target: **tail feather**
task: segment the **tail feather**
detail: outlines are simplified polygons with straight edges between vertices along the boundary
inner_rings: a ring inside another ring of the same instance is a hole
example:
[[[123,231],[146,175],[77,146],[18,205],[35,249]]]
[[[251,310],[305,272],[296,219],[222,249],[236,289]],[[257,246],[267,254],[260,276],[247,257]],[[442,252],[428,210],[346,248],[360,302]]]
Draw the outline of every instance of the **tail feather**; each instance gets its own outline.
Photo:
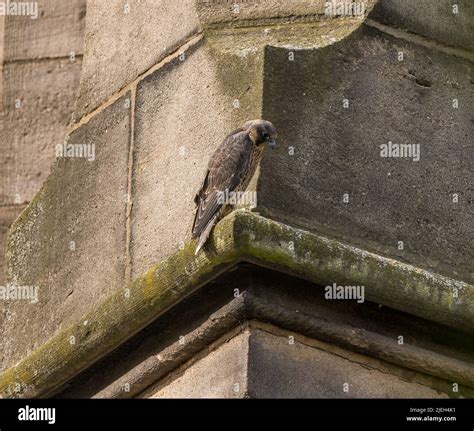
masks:
[[[215,214],[208,223],[205,228],[200,235],[198,241],[196,248],[195,255],[197,255],[200,250],[207,240],[213,227],[218,216],[218,214]]]

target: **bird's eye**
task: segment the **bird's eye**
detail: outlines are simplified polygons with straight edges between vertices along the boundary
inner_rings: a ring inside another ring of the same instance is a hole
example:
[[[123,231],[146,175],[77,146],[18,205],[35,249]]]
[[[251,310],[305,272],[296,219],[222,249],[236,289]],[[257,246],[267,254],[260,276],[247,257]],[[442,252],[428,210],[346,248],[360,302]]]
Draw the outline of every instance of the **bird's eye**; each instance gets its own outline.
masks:
[[[262,135],[263,139],[265,139],[265,140],[269,138],[269,134],[267,132],[263,132]]]

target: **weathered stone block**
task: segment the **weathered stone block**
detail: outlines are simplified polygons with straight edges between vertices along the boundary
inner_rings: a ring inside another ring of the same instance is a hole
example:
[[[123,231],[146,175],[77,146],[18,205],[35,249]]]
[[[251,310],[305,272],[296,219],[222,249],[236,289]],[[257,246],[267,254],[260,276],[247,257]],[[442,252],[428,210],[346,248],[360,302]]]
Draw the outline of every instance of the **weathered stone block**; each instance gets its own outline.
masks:
[[[132,222],[132,247],[133,271],[135,276],[142,274],[152,265],[166,257],[190,239],[194,207],[194,197],[202,182],[209,157],[227,134],[249,118],[245,116],[257,116],[260,108],[260,98],[252,100],[258,88],[258,69],[260,58],[258,52],[241,58],[235,55],[234,62],[229,60],[227,77],[218,67],[211,47],[202,44],[187,51],[182,61],[178,58],[150,76],[140,83],[137,92],[135,143],[135,157]],[[239,67],[249,70],[248,76],[232,81],[232,76],[239,78]],[[233,105],[237,98],[240,105]],[[223,83],[226,78],[228,86]]]
[[[234,25],[240,27],[251,26],[253,27],[277,20],[283,23],[288,23],[294,21],[312,21],[324,19],[331,19],[336,8],[329,8],[327,0],[293,0],[290,2],[286,0],[247,0],[238,2],[234,2],[225,0],[196,0],[198,13],[203,27],[214,27]],[[356,13],[359,19],[363,19],[370,11],[377,0],[368,0],[370,1],[359,2],[359,8],[350,11]]]
[[[415,0],[381,0],[374,9],[370,17],[389,25],[399,27],[410,32],[419,34],[436,40],[444,44],[474,51],[474,3],[470,0],[460,0],[456,1],[446,0]]]
[[[237,22],[241,25],[248,21],[248,25],[252,25],[257,20],[263,20],[277,17],[279,18],[310,15],[323,15],[325,10],[325,0],[317,0],[309,2],[305,0],[295,0],[291,2],[283,0],[249,0],[238,2],[231,2],[224,0],[196,0],[200,18],[205,27],[223,23]]]
[[[9,367],[71,323],[76,321],[113,291],[124,286],[126,238],[126,206],[128,159],[130,136],[130,103],[126,95],[73,133],[68,142],[69,148],[87,148],[94,157],[86,158],[61,158],[57,160],[52,173],[27,209],[12,227],[7,255],[9,282],[19,286],[38,286],[38,302],[34,304],[23,301],[13,301],[7,304],[12,320],[5,322],[2,335],[4,354],[3,368]]]
[[[197,30],[198,23],[195,11],[195,0],[183,0],[179,2],[173,2],[166,0],[120,0],[111,2],[93,1],[88,3],[84,61],[80,95],[75,117],[78,121],[83,115],[91,111],[111,96],[173,51]]]
[[[472,280],[471,265],[474,256],[470,244],[474,241],[472,226],[471,154],[469,139],[473,134],[474,87],[471,81],[472,64],[468,61],[385,35],[365,26],[340,42],[319,50],[296,51],[294,61],[289,61],[288,50],[268,48],[266,54],[264,102],[264,117],[273,122],[279,131],[280,149],[269,154],[262,161],[258,192],[260,211],[287,221],[323,231],[385,254],[395,255],[447,273],[455,278]],[[420,158],[381,158],[381,146],[390,142],[395,144],[419,145]],[[399,61],[399,52],[404,52],[403,61]]]
[[[11,225],[24,208],[24,206],[11,206],[9,207],[0,207],[0,286],[3,286],[5,283],[5,264],[4,257],[6,245],[6,240],[8,231]],[[0,317],[1,320],[1,314]]]
[[[194,358],[191,364],[183,370],[171,375],[146,392],[143,396],[151,398],[320,398],[447,398],[446,394],[418,383],[408,381],[364,364],[362,358],[355,359],[354,354],[347,352],[347,358],[322,349],[318,343],[311,345],[311,340],[307,339],[308,345],[298,340],[289,341],[288,337],[257,329],[251,328],[219,346],[201,358]]]
[[[73,53],[77,56],[83,54],[83,35],[85,23],[86,5],[86,0],[42,0],[34,2],[37,6],[38,18],[32,19],[28,16],[5,16],[4,51],[4,62],[45,58],[68,57]]]
[[[190,367],[184,370],[181,375],[169,377],[168,384],[160,384],[147,398],[242,398],[247,394],[249,350],[249,332],[238,335],[211,352],[199,360],[194,359],[195,363]]]
[[[2,98],[5,127],[2,131],[3,139],[0,161],[2,180],[0,184],[0,204],[4,205],[21,204],[30,201],[48,175],[55,156],[55,146],[64,141],[67,126],[71,118],[81,71],[81,61],[55,60],[56,61],[15,63],[5,65],[3,69],[3,91]]]
[[[262,117],[265,51],[266,43],[319,46],[328,44],[331,38],[339,39],[351,32],[360,22],[345,21],[338,23],[318,23],[306,26],[274,28],[270,34],[250,29],[236,33],[221,31],[211,31],[204,40],[142,81],[137,90],[134,167],[133,183],[132,242],[133,276],[138,276],[156,262],[162,260],[190,238],[194,207],[194,196],[201,185],[209,158],[228,133],[249,120]]]
[[[409,382],[401,378],[364,365],[348,358],[345,358],[297,340],[290,342],[287,336],[279,336],[265,331],[254,329],[249,340],[249,366],[248,397],[253,398],[447,398],[446,394],[414,382]]]
[[[0,207],[0,286],[5,286],[6,282],[5,271],[5,260],[6,242],[9,228],[18,215],[24,208],[24,206],[13,206],[9,207]],[[0,299],[0,328],[3,327],[5,319],[9,318],[8,313],[5,308],[5,302]],[[3,361],[3,352],[0,350],[0,361]]]
[[[0,37],[0,64],[3,65],[4,53],[4,37]],[[5,18],[7,18],[3,15],[4,16],[0,16],[0,35],[4,35],[5,22]],[[0,96],[2,91],[2,86],[0,86]]]

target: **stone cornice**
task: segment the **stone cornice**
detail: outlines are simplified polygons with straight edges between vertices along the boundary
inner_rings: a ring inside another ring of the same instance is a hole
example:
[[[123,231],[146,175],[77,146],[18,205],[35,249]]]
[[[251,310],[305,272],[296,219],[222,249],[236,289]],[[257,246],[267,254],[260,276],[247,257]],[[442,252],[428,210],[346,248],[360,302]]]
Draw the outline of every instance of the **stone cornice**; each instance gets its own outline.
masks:
[[[214,230],[208,246],[195,257],[194,253],[195,243],[190,241],[185,247],[151,269],[127,288],[119,290],[73,325],[57,334],[37,350],[0,376],[0,396],[5,397],[38,397],[57,388],[131,337],[176,304],[220,274],[242,261],[247,261],[308,280],[322,286],[334,283],[365,286],[365,299],[467,332],[474,333],[474,286],[420,269],[414,266],[356,248],[347,244],[265,218],[255,213],[240,210],[232,213],[221,221]]]

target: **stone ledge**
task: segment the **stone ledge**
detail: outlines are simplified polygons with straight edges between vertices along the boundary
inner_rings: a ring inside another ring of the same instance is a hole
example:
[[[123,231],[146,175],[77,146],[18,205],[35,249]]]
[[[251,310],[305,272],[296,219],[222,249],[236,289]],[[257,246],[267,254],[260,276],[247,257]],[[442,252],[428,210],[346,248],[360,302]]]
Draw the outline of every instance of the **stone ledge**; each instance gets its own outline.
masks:
[[[303,22],[326,19],[333,19],[337,16],[326,15],[326,0],[293,0],[289,2],[285,0],[249,0],[237,2],[224,0],[197,0],[197,10],[201,24],[204,29],[208,28],[229,27],[242,27],[260,25],[271,25],[280,22]],[[357,17],[360,21],[369,14],[378,0],[369,0],[364,2],[363,16]]]
[[[349,358],[364,365],[368,356],[372,358],[371,366],[385,372],[389,372],[377,359],[392,365],[391,372],[399,367],[417,372],[417,382],[449,393],[452,381],[466,386],[461,395],[472,396],[474,389],[474,377],[472,373],[472,364],[464,360],[435,352],[415,344],[398,345],[391,336],[382,335],[368,329],[353,326],[316,314],[309,314],[300,310],[296,311],[293,302],[282,306],[250,290],[242,292],[238,297],[232,299],[217,311],[213,313],[199,326],[185,335],[186,343],[177,340],[163,349],[159,349],[159,354],[149,354],[144,361],[140,362],[118,378],[93,395],[94,398],[132,398],[138,396],[143,397],[150,387],[185,368],[189,361],[193,363],[200,357],[204,356],[248,327],[272,327],[274,333],[289,331],[288,334],[300,338],[305,336],[317,341],[319,348]],[[86,392],[73,392],[67,397],[78,398],[88,397]],[[88,383],[97,382],[92,375]],[[107,368],[113,364],[101,365]],[[353,352],[348,357],[347,352]],[[135,356],[131,361],[137,361]],[[128,386],[128,391],[123,389]]]
[[[364,25],[370,27],[374,28],[392,37],[416,44],[417,45],[453,56],[468,60],[474,63],[474,51],[462,48],[463,47],[455,47],[447,45],[442,41],[428,38],[428,37],[390,26],[369,18],[364,21]]]
[[[198,256],[194,255],[194,242],[188,243],[184,248],[150,269],[146,275],[138,279],[127,288],[118,291],[74,325],[58,334],[26,358],[0,376],[0,396],[5,397],[38,397],[57,388],[128,339],[176,304],[215,277],[241,261],[248,261],[324,285],[334,283],[366,286],[366,299],[467,332],[474,333],[472,314],[474,299],[474,286],[442,276],[308,232],[261,217],[257,214],[244,211],[235,211],[221,221],[214,230],[210,243]]]
[[[382,23],[430,38],[451,46],[467,49],[474,52],[474,39],[472,35],[474,28],[474,3],[469,0],[452,1],[448,0],[380,0],[374,9],[371,16]]]

